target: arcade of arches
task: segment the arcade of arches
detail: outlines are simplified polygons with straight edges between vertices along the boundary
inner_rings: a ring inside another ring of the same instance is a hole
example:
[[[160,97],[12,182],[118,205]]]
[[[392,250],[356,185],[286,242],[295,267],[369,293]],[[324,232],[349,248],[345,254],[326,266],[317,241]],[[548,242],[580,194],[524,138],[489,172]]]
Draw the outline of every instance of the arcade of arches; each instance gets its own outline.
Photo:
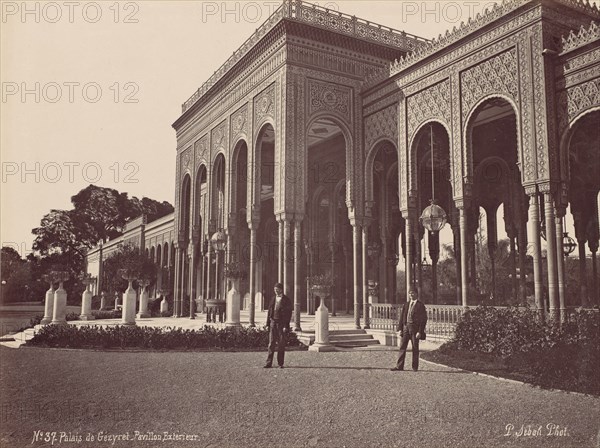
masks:
[[[280,281],[295,304],[294,325],[300,329],[300,312],[312,312],[323,298],[332,313],[353,313],[356,327],[369,327],[369,315],[374,306],[404,302],[408,288],[418,288],[425,303],[468,306],[483,303],[498,305],[530,303],[544,317],[559,318],[568,307],[599,305],[596,257],[599,237],[598,197],[600,187],[600,13],[596,7],[577,0],[507,0],[434,42],[295,0],[287,0],[182,107],[182,115],[176,120],[177,154],[173,292],[176,316],[182,316],[184,300],[197,300],[204,309],[209,302],[222,302],[234,282],[253,325],[256,310],[264,309],[275,282]],[[432,200],[447,213],[447,224],[438,232],[429,232],[418,219]],[[225,271],[236,265],[248,274],[239,281],[229,282]],[[333,285],[325,294],[310,287],[320,282]]]

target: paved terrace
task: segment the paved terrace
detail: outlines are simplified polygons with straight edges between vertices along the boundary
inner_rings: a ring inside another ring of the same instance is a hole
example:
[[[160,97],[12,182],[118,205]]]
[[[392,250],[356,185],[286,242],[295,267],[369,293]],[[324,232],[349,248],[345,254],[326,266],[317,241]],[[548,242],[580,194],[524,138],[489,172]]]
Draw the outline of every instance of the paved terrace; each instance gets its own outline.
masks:
[[[421,361],[421,371],[389,372],[397,357],[396,348],[379,346],[326,353],[291,351],[286,354],[286,369],[263,369],[266,352],[175,352],[76,350],[22,347],[16,350],[0,346],[0,447],[54,446],[35,438],[36,431],[56,432],[58,446],[69,445],[68,438],[82,437],[81,446],[98,447],[187,447],[403,447],[416,445],[430,447],[600,447],[600,398],[557,391],[547,391],[518,383],[476,374]],[[199,319],[179,318],[139,319],[139,325],[199,328],[205,324],[203,314]],[[331,329],[353,329],[352,316],[331,317]],[[119,325],[119,320],[72,322],[76,325]],[[305,330],[311,329],[314,318],[303,314],[301,323]],[[256,323],[265,323],[265,313],[257,313]],[[184,440],[156,440],[174,434]],[[246,313],[242,313],[242,323],[249,321]],[[84,442],[92,435],[95,442]],[[430,341],[424,348],[435,347]]]

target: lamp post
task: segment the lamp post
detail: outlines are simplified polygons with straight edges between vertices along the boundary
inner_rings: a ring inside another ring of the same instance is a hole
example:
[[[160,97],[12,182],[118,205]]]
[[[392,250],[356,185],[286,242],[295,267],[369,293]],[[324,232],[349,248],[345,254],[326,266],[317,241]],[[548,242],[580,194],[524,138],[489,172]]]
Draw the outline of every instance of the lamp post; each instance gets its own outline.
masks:
[[[419,219],[421,225],[432,234],[437,234],[444,227],[447,222],[447,215],[443,208],[436,204],[435,195],[435,181],[434,158],[433,125],[430,125],[430,141],[431,163],[431,182],[432,194],[429,206],[424,209]],[[436,269],[434,265],[436,260],[432,260],[432,293],[434,297],[437,296],[437,285],[434,273]],[[467,287],[464,284],[463,287]]]

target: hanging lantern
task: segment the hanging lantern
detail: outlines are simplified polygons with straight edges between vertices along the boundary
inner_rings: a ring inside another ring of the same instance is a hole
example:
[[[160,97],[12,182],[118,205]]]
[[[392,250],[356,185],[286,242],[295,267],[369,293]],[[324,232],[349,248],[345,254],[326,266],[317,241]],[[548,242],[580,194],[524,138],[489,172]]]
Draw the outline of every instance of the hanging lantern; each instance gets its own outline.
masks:
[[[575,249],[577,245],[575,241],[568,234],[568,232],[564,232],[563,237],[563,250],[565,257],[570,255]]]
[[[224,232],[220,230],[213,234],[210,240],[210,242],[213,248],[217,251],[222,251],[224,250],[226,246],[227,238]]]
[[[423,211],[419,220],[424,227],[431,232],[435,233],[440,231],[444,226],[447,222],[447,217],[446,213],[443,208],[437,205],[434,200],[431,200],[431,204],[426,208]]]

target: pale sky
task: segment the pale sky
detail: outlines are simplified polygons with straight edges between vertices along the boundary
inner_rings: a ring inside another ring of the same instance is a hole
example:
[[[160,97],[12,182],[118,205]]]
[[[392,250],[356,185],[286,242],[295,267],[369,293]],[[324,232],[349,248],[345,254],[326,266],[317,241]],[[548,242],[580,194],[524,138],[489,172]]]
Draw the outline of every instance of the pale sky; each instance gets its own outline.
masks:
[[[181,113],[181,104],[239,47],[280,3],[271,1],[242,2],[178,1],[22,2],[2,1],[2,20],[0,24],[2,94],[0,132],[2,169],[1,216],[1,243],[15,248],[24,256],[30,251],[33,238],[31,231],[50,209],[71,209],[70,197],[90,183],[127,192],[131,196],[145,196],[174,203],[175,133],[171,126]],[[322,1],[317,4],[430,39],[468,19],[469,14],[481,12],[493,2]]]

